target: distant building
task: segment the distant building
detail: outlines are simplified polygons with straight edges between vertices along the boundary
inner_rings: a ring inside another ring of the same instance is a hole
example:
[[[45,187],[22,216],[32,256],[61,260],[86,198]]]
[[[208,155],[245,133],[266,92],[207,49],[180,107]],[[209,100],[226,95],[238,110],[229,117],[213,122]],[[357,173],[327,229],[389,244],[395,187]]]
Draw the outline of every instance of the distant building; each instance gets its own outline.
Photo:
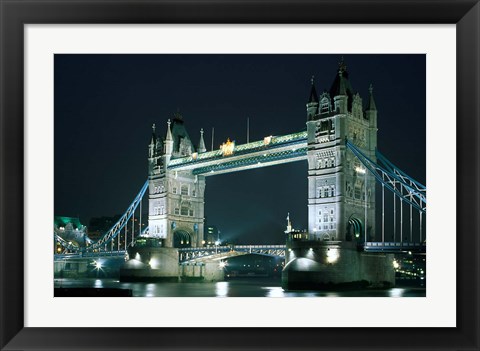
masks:
[[[75,217],[55,216],[54,219],[54,233],[58,235],[62,239],[66,242],[72,245],[80,247],[85,247],[87,243],[88,239],[87,231],[87,227],[81,223],[79,218]],[[55,242],[54,253],[60,253],[64,252],[65,248],[59,242]]]
[[[286,237],[286,241],[289,242],[293,240],[308,240],[309,238],[308,232],[304,231],[297,230],[292,227],[292,223],[291,222],[289,212],[286,219],[287,221],[287,227],[285,231]]]
[[[212,225],[205,225],[205,229],[204,236],[205,245],[215,245],[215,241],[220,241],[220,232],[216,226]]]

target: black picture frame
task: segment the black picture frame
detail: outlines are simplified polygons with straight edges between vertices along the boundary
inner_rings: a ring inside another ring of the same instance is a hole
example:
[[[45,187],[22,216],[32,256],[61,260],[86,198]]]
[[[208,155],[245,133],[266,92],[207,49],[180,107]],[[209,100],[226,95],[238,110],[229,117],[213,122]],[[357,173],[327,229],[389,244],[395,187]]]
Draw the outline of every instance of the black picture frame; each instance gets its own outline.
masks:
[[[376,349],[385,350],[416,349],[479,350],[479,344],[479,211],[479,80],[480,6],[476,0],[415,0],[411,1],[387,0],[380,1],[354,0],[295,1],[269,0],[254,1],[238,0],[215,1],[211,0],[151,0],[147,1],[79,0],[52,1],[48,0],[0,0],[1,50],[0,118],[1,146],[0,171],[0,235],[1,263],[0,346],[2,350],[91,350],[96,349],[173,350],[220,349],[251,350]],[[24,24],[31,23],[311,23],[456,23],[457,53],[457,207],[457,328],[267,328],[157,328],[97,328],[24,328],[24,321],[24,158],[24,122],[23,118],[24,64]]]

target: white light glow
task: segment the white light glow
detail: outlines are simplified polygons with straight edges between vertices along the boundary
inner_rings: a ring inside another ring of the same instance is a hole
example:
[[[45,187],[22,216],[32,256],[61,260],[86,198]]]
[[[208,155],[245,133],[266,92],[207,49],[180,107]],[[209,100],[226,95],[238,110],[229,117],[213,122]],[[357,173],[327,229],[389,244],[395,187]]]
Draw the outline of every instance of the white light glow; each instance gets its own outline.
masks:
[[[159,263],[157,259],[153,258],[151,259],[150,259],[149,263],[150,267],[154,269],[159,268]]]
[[[360,167],[356,167],[355,170],[357,173],[364,174],[366,173],[366,169]]]
[[[337,261],[339,257],[339,253],[338,249],[334,248],[332,248],[327,251],[327,262],[331,264],[336,262]]]

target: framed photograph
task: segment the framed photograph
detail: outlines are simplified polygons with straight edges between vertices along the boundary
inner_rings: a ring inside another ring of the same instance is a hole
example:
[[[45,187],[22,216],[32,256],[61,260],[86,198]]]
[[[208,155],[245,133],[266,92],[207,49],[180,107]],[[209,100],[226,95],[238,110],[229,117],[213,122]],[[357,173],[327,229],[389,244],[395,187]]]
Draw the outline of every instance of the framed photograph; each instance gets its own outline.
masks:
[[[478,349],[478,167],[478,77],[479,4],[475,1],[409,2],[387,1],[376,4],[365,2],[250,3],[166,2],[11,2],[2,0],[1,127],[1,349],[8,349],[335,349]]]

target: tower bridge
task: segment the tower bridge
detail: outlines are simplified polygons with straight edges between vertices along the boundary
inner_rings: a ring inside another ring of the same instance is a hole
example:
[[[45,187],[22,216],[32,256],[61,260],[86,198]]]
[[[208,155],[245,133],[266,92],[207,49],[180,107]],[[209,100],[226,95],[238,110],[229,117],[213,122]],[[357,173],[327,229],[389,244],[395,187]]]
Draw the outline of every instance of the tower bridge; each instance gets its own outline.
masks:
[[[393,276],[392,252],[426,252],[423,216],[426,212],[426,187],[390,162],[377,148],[377,111],[372,85],[364,105],[363,98],[352,90],[346,65],[341,61],[330,89],[318,94],[312,77],[309,99],[306,104],[306,130],[279,136],[269,135],[260,140],[239,145],[229,139],[216,150],[206,151],[202,130],[196,147],[187,131],[183,117],[178,112],[167,122],[165,136],[161,139],[154,124],[148,148],[148,180],[120,220],[100,240],[82,249],[87,252],[118,251],[127,249],[118,246],[123,229],[127,228],[144,195],[148,196],[148,236],[159,242],[154,249],[142,248],[142,255],[133,243],[133,236],[128,250],[131,259],[137,255],[145,257],[142,262],[147,265],[153,257],[162,264],[155,268],[160,276],[178,276],[178,262],[217,257],[220,252],[246,253],[246,248],[208,248],[204,246],[204,196],[207,177],[219,174],[306,160],[308,219],[308,231],[299,239],[287,233],[286,247],[276,249],[276,254],[285,256],[284,278],[286,287],[300,287],[310,280],[317,283],[343,283],[356,280],[391,281]],[[392,228],[387,227],[385,217],[385,200],[389,193],[393,202],[393,241],[386,238],[391,238]],[[70,246],[56,233],[56,240],[73,252],[81,250]],[[376,226],[377,208],[381,210],[381,227]],[[376,195],[381,190],[381,204],[377,204]],[[363,256],[362,252],[377,253],[377,256]],[[127,232],[123,241],[127,243]]]

